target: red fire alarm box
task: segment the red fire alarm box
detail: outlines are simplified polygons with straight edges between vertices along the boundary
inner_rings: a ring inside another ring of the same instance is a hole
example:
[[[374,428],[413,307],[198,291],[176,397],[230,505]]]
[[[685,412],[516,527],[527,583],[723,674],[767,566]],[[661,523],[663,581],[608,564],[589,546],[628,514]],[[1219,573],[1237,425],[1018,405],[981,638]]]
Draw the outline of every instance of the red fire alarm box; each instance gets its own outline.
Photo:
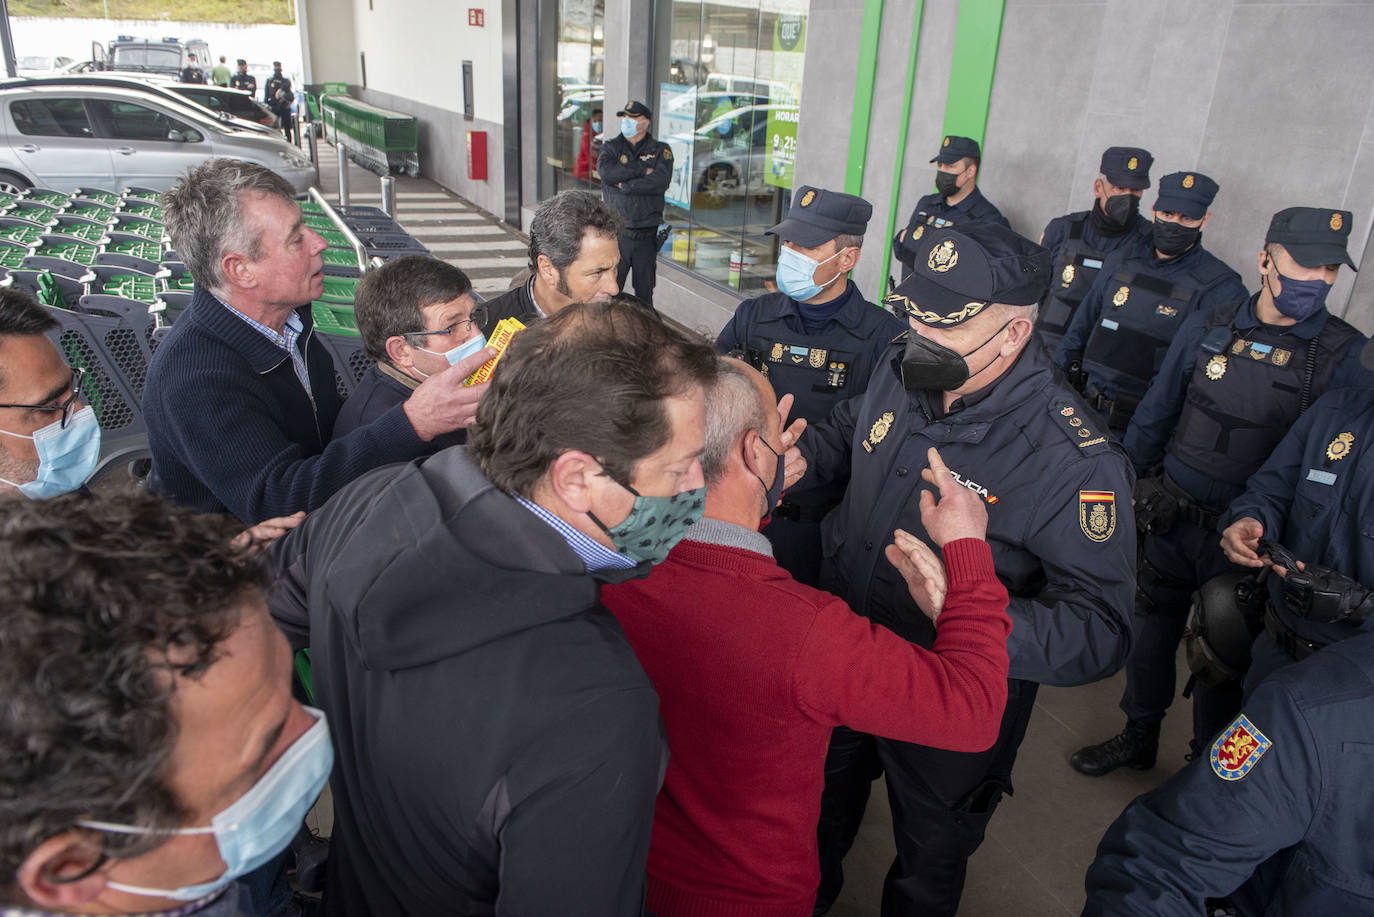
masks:
[[[476,27],[484,27],[484,9],[474,8],[468,8],[468,25]]]
[[[466,131],[466,140],[468,167],[468,178],[475,180],[487,180],[487,136],[485,131]]]

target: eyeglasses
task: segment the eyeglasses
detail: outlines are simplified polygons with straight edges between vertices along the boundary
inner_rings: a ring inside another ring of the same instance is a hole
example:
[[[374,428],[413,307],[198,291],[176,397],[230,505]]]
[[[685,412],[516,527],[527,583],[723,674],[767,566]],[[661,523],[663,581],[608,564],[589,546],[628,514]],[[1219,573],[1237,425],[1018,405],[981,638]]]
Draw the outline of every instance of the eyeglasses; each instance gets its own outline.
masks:
[[[21,409],[49,413],[60,413],[60,426],[64,429],[76,410],[84,388],[88,372],[83,368],[72,369],[71,394],[59,404],[34,405],[30,404],[8,404],[0,403],[0,409]]]
[[[411,337],[416,336],[449,335],[456,331],[460,330],[465,334],[470,333],[472,327],[485,325],[487,318],[487,313],[484,307],[480,305],[475,305],[468,318],[457,321],[444,329],[412,332],[408,332],[404,336]]]

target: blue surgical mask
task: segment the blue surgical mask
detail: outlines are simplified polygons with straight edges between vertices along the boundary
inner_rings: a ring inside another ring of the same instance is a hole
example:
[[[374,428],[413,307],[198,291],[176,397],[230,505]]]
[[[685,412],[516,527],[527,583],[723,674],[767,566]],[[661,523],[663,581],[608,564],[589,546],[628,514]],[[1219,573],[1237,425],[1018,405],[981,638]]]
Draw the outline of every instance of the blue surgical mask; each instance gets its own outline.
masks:
[[[629,117],[623,117],[621,120],[621,134],[627,139],[633,138],[638,132],[637,119]]]
[[[665,497],[640,495],[629,485],[616,481],[619,485],[635,496],[634,505],[625,520],[613,527],[607,528],[592,512],[587,513],[593,522],[608,535],[619,552],[638,562],[660,563],[684,536],[687,530],[703,516],[705,486]]]
[[[786,295],[799,302],[804,302],[814,297],[842,275],[838,274],[824,284],[815,283],[814,275],[817,268],[840,255],[844,249],[837,252],[829,258],[819,262],[787,246],[783,246],[780,252],[775,279],[779,289]]]
[[[600,133],[602,129],[602,121],[592,121],[591,126],[593,133]]]
[[[0,483],[9,484],[31,499],[47,499],[74,491],[81,487],[97,466],[101,444],[101,430],[92,408],[88,406],[73,414],[64,428],[59,420],[39,429],[31,436],[0,430],[0,434],[33,440],[39,457],[39,465],[36,480],[18,484],[1,478]]]
[[[287,749],[277,761],[244,795],[211,819],[212,826],[164,830],[87,820],[77,822],[80,826],[109,833],[155,835],[188,834],[213,834],[226,869],[218,878],[205,883],[172,889],[159,889],[107,881],[110,888],[136,895],[190,901],[212,894],[242,876],[252,872],[287,847],[328,780],[333,764],[333,753],[326,716],[322,710],[304,707],[317,721]]]
[[[478,332],[474,337],[454,348],[440,354],[425,348],[417,348],[427,353],[444,356],[450,365],[455,365],[488,345],[483,333]]]
[[[1303,321],[1313,315],[1323,307],[1332,285],[1320,279],[1312,280],[1300,280],[1289,277],[1279,272],[1271,257],[1270,262],[1280,282],[1281,289],[1278,295],[1274,295],[1272,286],[1269,287],[1274,304],[1280,313],[1297,321]],[[1266,275],[1266,284],[1270,283]]]

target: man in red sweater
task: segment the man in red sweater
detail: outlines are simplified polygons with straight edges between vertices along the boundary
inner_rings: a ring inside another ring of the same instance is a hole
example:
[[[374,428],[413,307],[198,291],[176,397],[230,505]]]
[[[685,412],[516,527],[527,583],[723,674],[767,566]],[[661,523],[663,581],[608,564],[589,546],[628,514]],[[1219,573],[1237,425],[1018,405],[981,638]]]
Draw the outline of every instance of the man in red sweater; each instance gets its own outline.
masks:
[[[996,577],[985,535],[987,515],[980,497],[956,483],[933,448],[924,478],[940,492],[921,496],[922,521],[944,558],[903,531],[896,532],[885,556],[900,570],[916,603],[938,626],[933,650],[922,649],[855,614],[838,598],[796,582],[775,561],[758,524],[776,505],[784,475],[781,421],[767,379],[737,360],[723,359],[718,383],[708,396],[706,446],[701,462],[708,487],[704,517],[647,579],[605,588],[602,599],[619,620],[658,693],[672,757],[656,805],[648,867],[648,910],[658,917],[810,917],[819,880],[816,832],[827,744],[834,725],[957,751],[983,751],[995,741],[1006,698],[1008,595]]]

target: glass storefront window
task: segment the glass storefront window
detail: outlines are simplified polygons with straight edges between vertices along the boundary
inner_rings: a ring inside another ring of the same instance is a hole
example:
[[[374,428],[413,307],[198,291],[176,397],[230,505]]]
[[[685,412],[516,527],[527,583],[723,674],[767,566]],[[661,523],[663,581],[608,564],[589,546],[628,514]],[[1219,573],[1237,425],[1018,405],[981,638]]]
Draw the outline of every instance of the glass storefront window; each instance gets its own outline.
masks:
[[[675,229],[662,255],[700,275],[749,295],[758,295],[775,273],[778,240],[764,234],[790,206],[808,0],[658,0],[656,20],[668,28],[656,43],[654,92],[655,136],[672,146],[675,165],[664,217]]]
[[[607,123],[601,113],[604,107],[604,0],[556,0],[557,29],[554,97],[543,137],[545,164],[552,169],[551,184],[544,197],[568,188],[599,189],[595,174],[596,155],[599,151],[598,132],[593,125],[598,122],[605,128]]]

